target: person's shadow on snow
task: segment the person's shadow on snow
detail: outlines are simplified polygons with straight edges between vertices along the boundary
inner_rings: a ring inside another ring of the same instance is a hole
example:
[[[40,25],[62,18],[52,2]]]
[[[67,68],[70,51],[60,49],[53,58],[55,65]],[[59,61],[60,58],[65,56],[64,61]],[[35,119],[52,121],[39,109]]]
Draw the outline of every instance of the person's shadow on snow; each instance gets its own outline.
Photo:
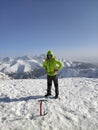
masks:
[[[12,98],[5,96],[7,97],[4,97],[0,98],[0,102],[10,103],[11,102],[16,102],[25,101],[39,99],[44,97],[45,96],[37,95],[35,96],[30,96],[18,98],[16,98],[10,99]]]

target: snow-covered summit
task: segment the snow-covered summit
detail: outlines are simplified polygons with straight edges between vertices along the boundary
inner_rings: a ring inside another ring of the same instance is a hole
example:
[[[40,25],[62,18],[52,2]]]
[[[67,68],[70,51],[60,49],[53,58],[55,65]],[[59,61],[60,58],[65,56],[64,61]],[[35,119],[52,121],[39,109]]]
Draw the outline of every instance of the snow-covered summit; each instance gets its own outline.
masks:
[[[21,60],[14,61],[7,67],[4,69],[4,72],[7,73],[21,73],[30,71],[30,65],[25,62],[24,61],[20,59]]]
[[[98,128],[98,79],[88,78],[61,78],[63,79],[59,79],[59,87],[60,93],[59,95],[60,99],[47,98],[48,102],[43,102],[42,105],[42,112],[43,116],[40,116],[40,104],[39,100],[44,98],[45,92],[46,94],[46,89],[47,83],[45,79],[19,80],[10,80],[0,81],[0,130],[97,130]],[[53,97],[55,95],[55,91],[53,85],[52,87],[52,93]]]
[[[32,60],[34,58],[31,56],[23,56],[19,57],[16,57],[17,61],[18,59],[25,60]]]

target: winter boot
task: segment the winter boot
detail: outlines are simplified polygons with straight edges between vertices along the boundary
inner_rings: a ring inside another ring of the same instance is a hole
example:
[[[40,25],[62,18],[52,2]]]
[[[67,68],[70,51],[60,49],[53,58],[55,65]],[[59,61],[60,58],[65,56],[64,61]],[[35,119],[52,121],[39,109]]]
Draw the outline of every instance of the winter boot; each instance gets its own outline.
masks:
[[[51,96],[51,95],[52,94],[48,93],[44,96],[46,97]]]
[[[57,95],[56,93],[55,98],[58,98],[58,94]]]

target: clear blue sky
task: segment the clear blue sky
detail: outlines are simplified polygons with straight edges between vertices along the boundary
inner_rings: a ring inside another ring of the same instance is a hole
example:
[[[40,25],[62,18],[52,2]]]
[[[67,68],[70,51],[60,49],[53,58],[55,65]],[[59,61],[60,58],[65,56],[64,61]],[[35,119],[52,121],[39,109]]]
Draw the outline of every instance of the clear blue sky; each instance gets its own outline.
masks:
[[[33,55],[37,54],[38,55],[41,53],[45,53],[49,50],[53,50],[57,56],[66,57],[64,58],[91,57],[98,57],[98,0],[0,0],[0,55],[3,56],[14,56],[29,55]]]

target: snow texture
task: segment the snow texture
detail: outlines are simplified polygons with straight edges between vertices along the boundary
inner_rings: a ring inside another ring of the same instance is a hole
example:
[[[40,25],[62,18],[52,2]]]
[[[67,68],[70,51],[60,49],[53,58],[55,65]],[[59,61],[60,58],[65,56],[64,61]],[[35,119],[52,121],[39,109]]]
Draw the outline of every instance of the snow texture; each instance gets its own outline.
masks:
[[[0,130],[98,130],[98,79],[88,78],[61,78],[63,79],[59,79],[59,88],[60,92],[59,99],[55,99],[51,97],[47,98],[48,102],[43,102],[43,116],[40,116],[40,104],[39,100],[44,98],[43,94],[46,94],[46,88],[47,84],[46,79],[18,80],[4,80],[0,81]],[[55,95],[54,90],[54,84],[52,87],[52,93],[53,97]]]

